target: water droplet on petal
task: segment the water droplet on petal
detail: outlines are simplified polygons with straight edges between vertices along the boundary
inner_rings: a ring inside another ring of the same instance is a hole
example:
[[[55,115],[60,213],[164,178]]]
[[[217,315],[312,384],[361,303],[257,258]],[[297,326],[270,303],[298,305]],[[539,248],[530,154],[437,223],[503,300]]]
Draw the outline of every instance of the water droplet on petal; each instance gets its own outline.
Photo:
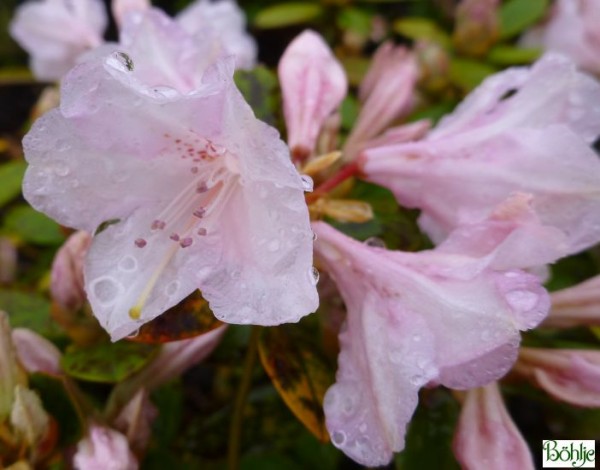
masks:
[[[382,248],[386,248],[386,244],[385,243],[381,238],[375,237],[371,237],[367,239],[366,239],[364,243],[369,246],[371,247]]]
[[[340,431],[334,431],[331,436],[332,438],[333,443],[338,446],[341,446],[345,443],[346,439],[346,435],[344,432]]]
[[[275,252],[279,250],[280,244],[279,240],[275,239],[268,243],[267,247],[270,252]]]
[[[312,232],[312,238],[313,242],[317,240],[318,238],[317,234],[314,232]]]
[[[316,285],[318,283],[320,276],[319,272],[314,266],[309,269],[309,279],[313,285]]]
[[[138,337],[140,333],[140,329],[137,329],[129,335],[126,337],[132,339]]]
[[[165,293],[169,296],[174,296],[172,295],[176,294],[179,289],[180,285],[180,281],[173,281],[167,285],[165,289]]]
[[[119,294],[123,291],[123,286],[113,278],[108,276],[104,276],[99,278],[98,278],[91,283],[91,289],[93,294],[97,299],[99,303],[105,306],[111,305],[115,303]]]
[[[137,263],[136,259],[132,256],[124,256],[120,261],[118,265],[119,269],[126,272],[131,272],[136,270],[137,268]]]
[[[312,192],[314,187],[314,183],[311,177],[307,175],[302,175],[301,177],[303,190],[306,192]]]

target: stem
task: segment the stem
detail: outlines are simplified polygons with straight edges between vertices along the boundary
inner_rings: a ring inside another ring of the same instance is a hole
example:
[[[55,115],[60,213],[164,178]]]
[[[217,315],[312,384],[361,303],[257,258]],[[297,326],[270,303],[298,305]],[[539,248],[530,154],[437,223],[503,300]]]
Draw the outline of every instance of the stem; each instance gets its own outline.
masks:
[[[251,334],[243,366],[243,372],[237,394],[235,400],[229,435],[228,466],[229,470],[235,470],[239,469],[242,424],[244,417],[244,410],[251,383],[252,375],[257,356],[260,328],[254,325],[251,330]]]
[[[346,180],[354,176],[359,172],[359,168],[356,162],[353,162],[341,168],[338,172],[318,186],[312,194],[307,195],[306,199],[308,203],[313,202],[318,199],[323,195],[330,191]]]

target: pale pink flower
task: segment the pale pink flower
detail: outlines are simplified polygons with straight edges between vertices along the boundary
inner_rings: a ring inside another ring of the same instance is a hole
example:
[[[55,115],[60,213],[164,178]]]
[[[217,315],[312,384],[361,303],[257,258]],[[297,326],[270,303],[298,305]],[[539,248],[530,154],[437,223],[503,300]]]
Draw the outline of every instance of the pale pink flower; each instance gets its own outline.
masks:
[[[574,286],[551,293],[551,310],[549,315],[542,326],[552,327],[567,328],[581,326],[600,326],[600,275]]]
[[[51,342],[31,330],[23,328],[17,328],[12,331],[12,340],[17,352],[18,359],[28,373],[33,373],[40,372],[52,375],[59,375],[63,373],[60,364],[61,354],[57,347]]]
[[[596,0],[556,0],[553,6],[550,18],[543,24],[529,31],[521,40],[521,44],[527,47],[542,47],[547,50],[561,53],[567,56],[585,70],[600,75],[600,31],[598,27],[600,23],[600,3]]]
[[[151,7],[151,3],[150,0],[112,0],[111,5],[111,9],[114,17],[118,25],[123,24],[127,15],[137,12],[143,12]]]
[[[17,8],[15,16],[10,25],[11,36],[31,55],[31,67],[37,79],[51,81],[58,80],[76,64],[77,60],[83,53],[100,45],[104,41],[102,36],[107,24],[107,17],[104,5],[101,0],[45,0],[35,1],[31,0]]]
[[[519,193],[531,196],[530,204],[540,226],[562,234],[563,244],[557,250],[567,254],[578,252],[600,241],[600,224],[596,223],[600,213],[600,161],[589,145],[600,133],[600,85],[590,78],[578,72],[573,64],[560,56],[546,55],[531,68],[514,68],[490,77],[463,102],[455,112],[448,116],[422,141],[365,150],[361,160],[362,169],[368,179],[391,189],[402,206],[421,208],[420,225],[437,244],[445,239],[450,232],[460,226],[478,224],[487,219],[510,197]]]
[[[519,360],[516,367],[516,371],[524,374],[535,383],[556,399],[581,407],[600,407],[600,351],[582,350],[528,348],[522,348],[519,355]]]
[[[288,136],[288,142],[293,154],[300,158],[308,157],[314,151],[318,136],[328,117],[339,107],[347,92],[348,84],[344,70],[323,38],[316,32],[307,30],[295,38],[287,47],[278,65],[278,74],[283,97],[283,106]]]
[[[80,231],[71,235],[56,254],[52,265],[50,287],[53,299],[64,309],[70,311],[76,311],[83,307],[86,301],[86,296],[84,288],[83,271],[85,258],[92,242],[92,236],[88,233],[84,231]]]
[[[91,424],[87,435],[78,443],[76,452],[73,459],[73,465],[76,470],[138,470],[138,463],[135,457],[131,451],[126,437],[120,433],[110,428],[94,424]]]
[[[499,470],[513,469],[524,470],[535,469],[533,458],[527,444],[509,414],[504,403],[497,383],[493,383],[485,387],[469,390],[466,394],[456,431],[453,446],[455,455],[464,470],[482,469]]]
[[[216,1],[204,0],[197,0],[190,5],[177,15],[176,20],[190,34],[202,33],[213,40],[213,47],[219,49],[219,53],[226,55],[234,55],[236,68],[249,69],[255,66],[257,57],[257,46],[255,40],[246,31],[246,20],[245,15],[234,0],[220,0]]]
[[[418,76],[418,69],[417,62],[413,54],[403,46],[395,46],[389,41],[380,46],[374,55],[372,64],[360,87],[359,96],[362,103],[362,108],[344,146],[344,159],[348,161],[353,159],[359,151],[363,149],[368,141],[379,135],[396,120],[406,116],[412,108],[415,98],[415,87]]]
[[[359,463],[370,466],[387,464],[394,453],[403,450],[406,428],[417,404],[419,389],[431,382],[459,389],[478,387],[501,377],[509,370],[516,358],[520,339],[519,330],[533,328],[544,318],[549,307],[548,296],[536,277],[522,271],[497,272],[489,268],[487,260],[430,251],[415,253],[392,252],[352,240],[324,223],[316,222],[312,226],[318,237],[315,247],[318,259],[337,284],[347,308],[347,323],[340,336],[341,350],[338,360],[336,383],[327,393],[324,403],[327,426],[334,444]]]
[[[28,165],[23,192],[32,205],[63,224],[93,233],[105,221],[107,226],[94,236],[85,265],[85,288],[94,313],[115,340],[125,337],[199,288],[217,316],[227,322],[271,325],[296,320],[317,309],[318,299],[312,275],[312,237],[302,180],[291,163],[288,150],[274,129],[256,119],[232,81],[233,63],[225,58],[208,65],[205,48],[162,13],[152,9],[142,16],[125,22],[117,52],[98,51],[74,69],[63,80],[61,106],[38,119],[23,142]]]

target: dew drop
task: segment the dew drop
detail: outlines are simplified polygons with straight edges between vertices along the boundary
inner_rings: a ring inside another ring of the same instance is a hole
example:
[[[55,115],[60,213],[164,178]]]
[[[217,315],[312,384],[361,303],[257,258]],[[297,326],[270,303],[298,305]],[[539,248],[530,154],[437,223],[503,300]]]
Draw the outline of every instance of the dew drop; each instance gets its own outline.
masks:
[[[316,233],[314,232],[312,232],[312,238],[313,242],[316,241],[317,241],[318,237]]]
[[[367,239],[366,239],[364,243],[368,246],[372,247],[381,248],[386,248],[386,244],[385,243],[381,238],[375,237],[371,237]]]
[[[538,295],[530,291],[524,290],[515,290],[506,294],[506,299],[512,308],[518,311],[525,312],[532,310],[538,302]]]
[[[314,266],[309,269],[309,279],[313,285],[316,285],[318,283],[320,276],[319,272]]]
[[[118,265],[119,269],[126,272],[131,272],[136,270],[137,268],[137,263],[136,259],[132,256],[124,256],[120,261]]]
[[[176,280],[171,282],[167,285],[165,289],[165,293],[169,296],[172,296],[176,294],[179,289],[180,285],[180,282]]]
[[[134,69],[134,65],[133,61],[129,55],[123,52],[117,52],[116,55],[118,59],[125,67],[128,71],[133,71]]]
[[[311,177],[307,175],[302,175],[301,177],[303,190],[306,192],[312,192],[314,188],[314,183]]]
[[[345,443],[346,439],[346,435],[344,432],[340,431],[336,431],[332,433],[332,440],[334,444],[338,446],[342,446]]]
[[[99,278],[92,282],[91,288],[94,295],[101,304],[106,306],[116,303],[117,297],[124,288],[112,277],[105,276]]]
[[[140,329],[137,329],[129,335],[128,334],[127,338],[132,339],[138,337],[140,333]]]
[[[267,247],[270,252],[275,252],[279,250],[280,244],[279,240],[275,239],[268,243]]]
[[[59,176],[67,176],[70,172],[70,171],[69,167],[65,164],[61,162],[55,165],[53,169],[54,169],[54,173]]]

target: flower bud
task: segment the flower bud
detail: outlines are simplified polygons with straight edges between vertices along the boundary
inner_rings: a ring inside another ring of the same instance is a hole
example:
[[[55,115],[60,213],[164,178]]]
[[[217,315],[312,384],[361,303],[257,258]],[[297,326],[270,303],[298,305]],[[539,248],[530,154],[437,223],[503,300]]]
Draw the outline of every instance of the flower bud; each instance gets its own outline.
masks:
[[[466,55],[479,57],[484,55],[497,40],[499,32],[499,21],[497,8],[498,0],[462,0],[456,10],[456,20],[453,38],[454,43],[457,50]]]
[[[15,398],[11,412],[10,418],[12,427],[16,432],[28,446],[34,446],[42,440],[48,431],[49,421],[49,417],[44,408],[38,395],[34,392],[26,388],[22,385],[17,385],[14,390]]]
[[[73,460],[74,467],[78,470],[136,470],[138,467],[138,462],[130,450],[127,439],[120,433],[109,428],[92,424],[86,437],[77,444],[77,451]]]
[[[33,373],[40,372],[51,375],[60,375],[62,372],[60,364],[61,353],[55,345],[46,339],[32,331],[24,328],[18,328],[13,330],[12,335],[12,340],[16,349],[19,360],[28,373]]]
[[[506,409],[496,382],[485,387],[472,389],[467,392],[458,423],[454,440],[453,447],[456,458],[464,469],[469,470],[485,468],[489,470],[501,470],[508,469],[531,470],[535,468],[530,450]]]

